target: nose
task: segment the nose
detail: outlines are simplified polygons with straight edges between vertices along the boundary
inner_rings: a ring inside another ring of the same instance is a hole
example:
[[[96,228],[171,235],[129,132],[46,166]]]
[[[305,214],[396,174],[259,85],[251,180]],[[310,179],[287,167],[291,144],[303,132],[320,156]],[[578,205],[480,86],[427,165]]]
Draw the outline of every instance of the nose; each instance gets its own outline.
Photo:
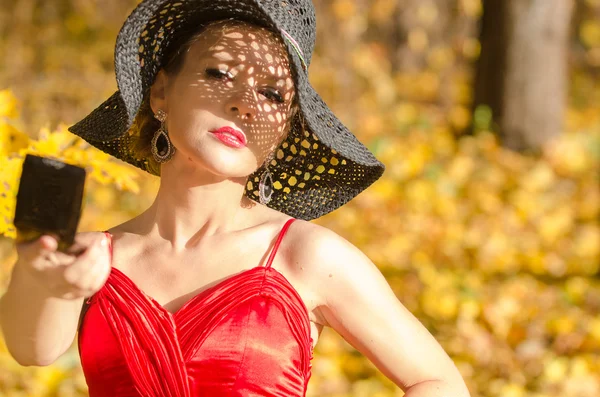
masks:
[[[240,116],[244,121],[249,121],[253,120],[256,116],[256,107],[257,101],[256,94],[252,90],[247,90],[243,92],[239,92],[235,94],[227,101],[226,106],[227,111],[235,116]]]

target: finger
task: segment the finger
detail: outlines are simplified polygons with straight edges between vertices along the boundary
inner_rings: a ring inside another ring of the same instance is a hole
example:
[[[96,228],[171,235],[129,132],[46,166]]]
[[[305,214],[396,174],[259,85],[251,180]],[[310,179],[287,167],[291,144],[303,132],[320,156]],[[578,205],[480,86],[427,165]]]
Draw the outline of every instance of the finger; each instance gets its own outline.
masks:
[[[89,291],[90,295],[99,290],[103,286],[107,279],[110,272],[110,264],[107,256],[103,257],[98,257],[92,268],[89,272],[85,273],[81,280],[81,287],[86,290]]]
[[[76,275],[81,275],[86,274],[91,271],[91,270],[98,258],[102,255],[102,251],[106,249],[106,245],[102,243],[104,236],[100,236],[94,240],[94,241],[77,259],[69,268],[65,270],[65,279],[77,279]]]
[[[56,251],[58,246],[58,238],[53,235],[42,235],[38,240],[38,245],[40,249],[50,251]]]
[[[51,236],[47,235],[43,235],[37,239],[29,242],[21,242],[16,244],[16,248],[19,258],[30,262],[35,260],[46,253],[55,250],[59,243]]]
[[[80,242],[74,242],[73,244],[66,249],[65,253],[75,256],[80,256],[88,247],[89,246],[83,244]]]
[[[42,257],[46,260],[50,261],[53,265],[58,266],[69,266],[73,264],[77,260],[77,256],[67,254],[57,250],[58,251],[43,251]]]
[[[106,245],[106,239],[102,239],[96,247],[97,249],[96,253],[87,256],[93,264],[91,269],[82,269],[83,276],[81,280],[82,286],[88,288],[92,288],[100,283],[102,278],[108,273],[110,265],[111,266]]]
[[[59,251],[58,248],[59,238],[55,235],[42,235],[38,240],[38,244],[37,259],[41,259],[49,261],[54,265],[68,265],[73,263],[76,258],[75,256]]]
[[[94,282],[91,287],[94,293],[102,288],[107,281],[110,275],[112,268],[112,257],[109,251],[111,249],[107,246],[111,243],[110,242],[108,237],[104,236],[105,238],[101,245],[101,254],[102,256],[100,260],[101,264],[98,268],[99,273],[94,276]]]
[[[71,255],[78,256],[82,255],[90,246],[94,244],[95,241],[103,234],[99,233],[93,234],[86,233],[84,234],[77,234],[74,239],[73,244],[67,248],[65,252]]]

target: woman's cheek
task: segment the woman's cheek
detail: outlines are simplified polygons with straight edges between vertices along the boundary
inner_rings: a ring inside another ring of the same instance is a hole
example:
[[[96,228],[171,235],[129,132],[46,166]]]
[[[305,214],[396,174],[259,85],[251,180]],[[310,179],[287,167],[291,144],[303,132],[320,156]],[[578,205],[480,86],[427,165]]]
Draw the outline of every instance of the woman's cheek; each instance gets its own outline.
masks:
[[[194,144],[195,132],[197,128],[194,124],[193,121],[188,118],[186,114],[182,113],[174,118],[171,128],[169,131],[169,135],[175,146],[189,146],[190,144]]]

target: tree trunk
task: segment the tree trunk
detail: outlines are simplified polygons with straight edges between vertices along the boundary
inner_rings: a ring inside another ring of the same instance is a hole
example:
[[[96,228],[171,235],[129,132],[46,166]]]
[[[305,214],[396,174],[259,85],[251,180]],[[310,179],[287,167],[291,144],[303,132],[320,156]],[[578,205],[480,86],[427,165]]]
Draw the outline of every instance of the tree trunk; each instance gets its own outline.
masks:
[[[515,150],[538,150],[544,142],[562,132],[567,85],[568,49],[569,28],[574,4],[574,0],[483,0],[484,10],[481,32],[482,53],[479,62],[475,88],[475,106],[486,105],[492,109],[493,117],[505,146]]]

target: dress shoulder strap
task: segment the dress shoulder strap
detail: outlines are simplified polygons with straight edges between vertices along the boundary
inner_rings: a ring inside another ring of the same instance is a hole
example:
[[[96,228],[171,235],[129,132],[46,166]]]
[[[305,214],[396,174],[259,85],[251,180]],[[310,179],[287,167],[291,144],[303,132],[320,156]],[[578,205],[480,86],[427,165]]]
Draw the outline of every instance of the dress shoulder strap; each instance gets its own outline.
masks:
[[[108,240],[108,244],[110,256],[110,262],[112,266],[113,251],[112,238],[112,234],[107,231],[105,231],[103,232]]]
[[[289,227],[296,219],[294,218],[290,218],[284,225],[281,230],[276,241],[274,246],[271,252],[266,265],[265,268],[270,268],[278,248],[283,238]]]

